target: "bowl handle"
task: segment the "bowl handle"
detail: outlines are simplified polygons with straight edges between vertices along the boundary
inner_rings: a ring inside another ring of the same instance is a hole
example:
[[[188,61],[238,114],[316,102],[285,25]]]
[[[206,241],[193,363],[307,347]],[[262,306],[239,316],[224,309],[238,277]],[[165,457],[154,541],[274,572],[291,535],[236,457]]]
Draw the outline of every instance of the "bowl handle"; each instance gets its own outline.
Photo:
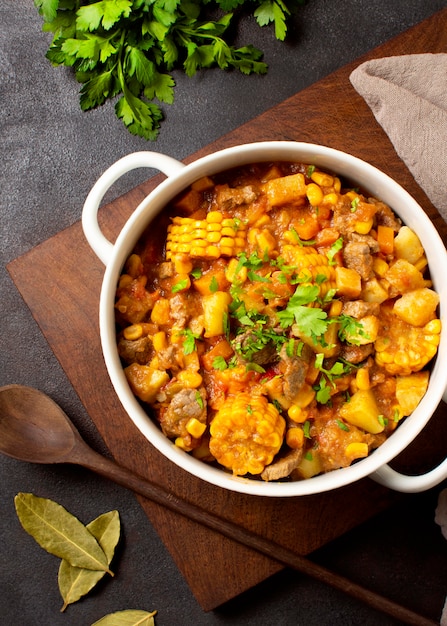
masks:
[[[100,177],[94,185],[87,197],[82,212],[82,227],[88,243],[105,266],[110,259],[114,245],[103,235],[98,222],[98,211],[104,195],[107,191],[121,176],[130,171],[138,168],[145,167],[156,169],[168,176],[173,175],[185,167],[180,161],[165,155],[149,151],[143,151],[130,154],[122,158],[109,167]]]
[[[398,472],[393,469],[388,465],[384,465],[377,471],[369,476],[380,484],[400,492],[411,493],[415,493],[425,491],[436,486],[447,478],[447,459],[446,459],[432,470],[422,475],[412,476],[405,475]]]

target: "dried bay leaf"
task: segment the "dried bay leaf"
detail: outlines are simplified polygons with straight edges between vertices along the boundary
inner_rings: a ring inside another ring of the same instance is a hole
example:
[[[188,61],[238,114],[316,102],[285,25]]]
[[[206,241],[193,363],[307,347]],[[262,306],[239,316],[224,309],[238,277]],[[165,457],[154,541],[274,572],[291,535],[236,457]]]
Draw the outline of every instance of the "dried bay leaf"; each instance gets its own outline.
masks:
[[[16,511],[23,528],[36,540],[43,549],[52,554],[68,561],[72,565],[92,570],[101,570],[113,574],[109,569],[106,555],[96,539],[78,519],[57,503],[48,499],[38,497],[30,493],[18,493],[14,499]]]
[[[155,624],[154,617],[158,611],[149,612],[138,610],[125,610],[107,615],[92,624],[92,626],[154,626]]]
[[[60,612],[63,612],[68,605],[75,602],[85,595],[102,579],[106,572],[90,570],[73,566],[68,561],[63,559],[60,565],[58,575],[58,583],[60,592],[64,602]],[[101,515],[85,526],[96,539],[107,557],[108,565],[111,563],[120,534],[120,521],[118,511],[111,511]]]

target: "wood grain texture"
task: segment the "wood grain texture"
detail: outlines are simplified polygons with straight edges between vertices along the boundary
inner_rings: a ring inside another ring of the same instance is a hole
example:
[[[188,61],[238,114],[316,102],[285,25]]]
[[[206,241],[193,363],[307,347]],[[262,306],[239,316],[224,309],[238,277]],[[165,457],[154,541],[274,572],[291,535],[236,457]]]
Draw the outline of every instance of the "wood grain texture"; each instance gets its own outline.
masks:
[[[301,554],[307,554],[384,510],[402,497],[366,479],[337,492],[291,499],[270,499],[231,493],[201,482],[167,461],[150,445],[127,417],[113,391],[102,359],[98,330],[98,301],[104,269],[84,239],[79,222],[9,264],[8,268],[13,279],[116,461],[207,509],[236,522]],[[361,97],[355,92],[349,81],[349,73],[362,62],[371,58],[420,52],[447,52],[447,12],[446,8],[433,17],[292,97],[189,157],[186,163],[215,150],[242,143],[276,139],[314,142],[344,150],[368,161],[393,177],[419,201],[447,242],[447,227],[403,163]],[[141,504],[178,566],[203,609],[211,610],[278,571],[278,563],[141,498]],[[442,458],[445,434],[442,406],[417,441],[400,458],[396,467],[416,472],[425,470]],[[101,221],[105,234],[113,240],[132,211],[162,178],[158,175],[100,210]]]

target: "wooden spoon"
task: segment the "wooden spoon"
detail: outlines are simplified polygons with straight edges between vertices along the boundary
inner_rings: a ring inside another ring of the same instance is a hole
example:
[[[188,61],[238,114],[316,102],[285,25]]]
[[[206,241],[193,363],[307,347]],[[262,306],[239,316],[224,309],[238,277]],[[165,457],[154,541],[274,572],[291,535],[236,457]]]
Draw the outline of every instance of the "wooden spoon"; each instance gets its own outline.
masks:
[[[330,585],[408,624],[419,626],[434,626],[436,623],[358,585],[272,541],[259,536],[247,529],[207,511],[173,494],[99,454],[87,445],[68,417],[56,403],[43,393],[33,388],[17,385],[9,385],[0,388],[0,452],[18,460],[36,463],[69,463],[81,465],[171,510],[208,527],[283,564]]]

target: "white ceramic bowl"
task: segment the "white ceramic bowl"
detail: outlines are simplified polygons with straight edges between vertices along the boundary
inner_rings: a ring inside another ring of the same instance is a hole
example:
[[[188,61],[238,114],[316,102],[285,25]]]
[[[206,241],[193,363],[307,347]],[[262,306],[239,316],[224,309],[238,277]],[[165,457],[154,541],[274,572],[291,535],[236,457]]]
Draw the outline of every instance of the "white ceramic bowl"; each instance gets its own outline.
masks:
[[[431,488],[447,477],[447,459],[431,472],[422,476],[403,476],[386,465],[410,444],[429,420],[443,397],[447,400],[447,318],[447,253],[440,237],[424,211],[404,189],[389,177],[374,167],[355,157],[327,147],[297,142],[276,141],[247,144],[223,150],[200,159],[186,166],[175,159],[153,152],[139,152],[128,155],[115,163],[100,177],[88,196],[83,209],[82,222],[85,235],[92,248],[106,266],[100,299],[100,331],[103,354],[111,381],[122,404],[130,418],[153,446],[174,463],[197,477],[220,487],[247,494],[267,496],[295,496],[312,494],[334,489],[368,476],[379,482],[399,491],[415,492]],[[341,175],[389,205],[404,222],[417,233],[425,249],[434,286],[440,297],[440,314],[443,325],[438,353],[431,374],[428,391],[417,408],[382,445],[369,456],[351,466],[301,481],[282,483],[261,481],[237,477],[195,459],[174,445],[150,418],[132,393],[125,377],[116,346],[114,307],[116,285],[124,263],[144,230],[154,217],[175,196],[196,179],[245,164],[266,161],[292,161],[308,163]],[[123,173],[141,167],[156,168],[168,177],[140,203],[123,228],[114,245],[105,238],[98,225],[97,212],[105,192]]]

